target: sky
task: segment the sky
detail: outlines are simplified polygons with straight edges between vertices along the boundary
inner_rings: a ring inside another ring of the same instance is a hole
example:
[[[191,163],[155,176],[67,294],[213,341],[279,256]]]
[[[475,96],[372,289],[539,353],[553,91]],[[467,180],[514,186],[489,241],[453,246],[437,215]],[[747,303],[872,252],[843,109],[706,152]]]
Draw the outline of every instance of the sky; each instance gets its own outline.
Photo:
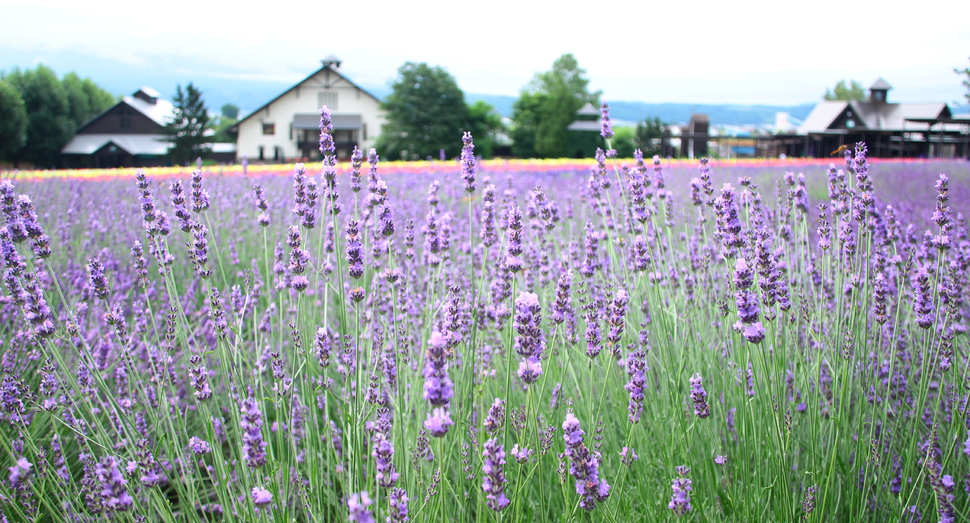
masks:
[[[204,84],[208,81],[248,89],[262,84],[278,95],[280,85],[294,85],[320,67],[320,59],[332,54],[343,60],[341,72],[362,87],[387,89],[403,62],[424,62],[447,69],[464,92],[517,96],[535,74],[548,70],[559,55],[572,53],[604,100],[693,103],[790,105],[815,102],[841,79],[855,79],[867,87],[881,77],[893,85],[889,101],[968,103],[956,68],[970,67],[970,2],[933,0],[899,3],[850,0],[805,2],[733,0],[679,2],[605,1],[538,3],[525,0],[493,0],[488,2],[348,0],[290,0],[268,3],[170,0],[140,3],[116,0],[0,0],[0,72],[45,63],[61,75],[72,69],[102,85],[144,85],[144,78],[173,78],[172,86],[154,85],[162,94],[174,89],[174,81]]]

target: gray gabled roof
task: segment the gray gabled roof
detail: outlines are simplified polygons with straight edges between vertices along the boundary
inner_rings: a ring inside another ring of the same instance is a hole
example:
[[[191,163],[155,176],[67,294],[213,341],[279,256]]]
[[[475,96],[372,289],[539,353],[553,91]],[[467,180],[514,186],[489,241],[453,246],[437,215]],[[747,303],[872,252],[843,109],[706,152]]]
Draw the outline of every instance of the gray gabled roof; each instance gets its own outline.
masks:
[[[141,87],[138,92],[143,92],[148,95],[158,99],[152,104],[134,96],[125,96],[117,103],[93,117],[78,127],[77,132],[79,132],[86,127],[100,118],[106,113],[112,110],[120,104],[124,104],[138,111],[159,125],[164,126],[174,113],[174,106],[170,101],[162,99],[157,91],[149,87]]]
[[[889,90],[893,87],[881,77],[870,87],[870,90]]]
[[[68,154],[91,155],[110,143],[132,155],[144,155],[159,156],[167,154],[169,144],[165,135],[121,134],[78,134],[62,149],[62,153]]]
[[[876,103],[856,101],[825,101],[817,104],[799,129],[799,133],[804,134],[832,130],[835,123],[846,111],[851,111],[860,124],[860,128],[887,131],[901,131],[905,128],[913,131],[918,127],[915,123],[905,124],[906,118],[938,119],[952,116],[946,103]]]
[[[838,116],[840,116],[848,105],[848,101],[823,101],[815,106],[811,112],[805,119],[803,123],[799,128],[799,133],[804,134],[810,132],[820,132],[828,129]]]

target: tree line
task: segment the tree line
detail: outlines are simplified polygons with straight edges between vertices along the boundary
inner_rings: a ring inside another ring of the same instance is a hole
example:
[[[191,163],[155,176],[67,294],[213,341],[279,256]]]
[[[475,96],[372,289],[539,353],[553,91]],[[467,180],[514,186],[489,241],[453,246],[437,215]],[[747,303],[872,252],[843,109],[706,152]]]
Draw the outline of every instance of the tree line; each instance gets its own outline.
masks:
[[[78,127],[117,102],[119,97],[103,89],[89,78],[81,78],[73,71],[59,78],[53,70],[41,64],[33,69],[22,70],[15,68],[7,73],[0,73],[0,162],[27,163],[40,167],[54,166],[58,163],[61,149],[72,139]]]
[[[441,67],[420,63],[407,62],[399,68],[391,93],[381,104],[388,122],[378,139],[377,148],[388,159],[420,159],[458,156],[461,143],[454,138],[469,130],[475,138],[476,153],[486,158],[498,154],[527,158],[547,158],[591,156],[595,149],[587,144],[578,152],[567,127],[577,119],[577,112],[588,103],[599,109],[601,92],[589,90],[589,80],[573,54],[563,54],[553,64],[551,70],[537,74],[522,90],[513,107],[513,116],[505,122],[492,106],[482,101],[467,105],[454,77]],[[618,128],[612,144],[620,155],[631,156],[635,148],[640,148],[645,155],[659,154],[664,124],[657,118],[647,118],[634,128]]]

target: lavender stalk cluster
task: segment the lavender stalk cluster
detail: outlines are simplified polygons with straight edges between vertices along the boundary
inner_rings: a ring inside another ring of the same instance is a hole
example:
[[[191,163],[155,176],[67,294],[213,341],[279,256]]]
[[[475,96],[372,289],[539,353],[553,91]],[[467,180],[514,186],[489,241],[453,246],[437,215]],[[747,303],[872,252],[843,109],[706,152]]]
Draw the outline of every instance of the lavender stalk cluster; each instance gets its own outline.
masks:
[[[545,342],[541,327],[541,309],[536,293],[521,292],[515,303],[516,312],[513,327],[517,333],[514,343],[515,352],[522,357],[518,370],[519,377],[526,384],[534,384],[543,371],[540,360],[545,348]]]
[[[94,469],[95,476],[100,484],[101,505],[106,511],[111,512],[127,511],[131,509],[134,501],[127,491],[126,487],[127,481],[119,469],[119,462],[114,456],[106,456],[97,463]]]
[[[439,331],[434,331],[429,341],[425,357],[424,377],[424,397],[434,408],[424,423],[424,427],[434,436],[438,437],[445,436],[453,422],[448,411],[450,400],[454,396],[453,384],[448,375],[448,365],[446,357],[447,342]]]
[[[336,186],[336,150],[333,134],[332,116],[328,107],[324,105],[320,111],[320,128],[319,150],[323,154],[322,173],[325,185],[323,195],[329,212],[333,215],[339,214],[341,208],[338,202],[339,195]]]
[[[920,266],[911,279],[914,295],[914,310],[917,325],[923,329],[927,329],[931,327],[935,319],[934,307],[929,274],[925,266]]]
[[[186,202],[182,183],[179,179],[170,183],[170,191],[172,195],[172,201],[176,217],[179,221],[179,225],[181,230],[186,233],[190,232],[193,224],[191,214],[185,206]]]
[[[625,325],[625,319],[629,297],[624,289],[619,289],[614,297],[607,306],[607,322],[610,327],[610,331],[607,337],[615,356],[619,359],[620,353],[620,343]]]
[[[493,438],[486,441],[482,451],[483,463],[482,470],[484,474],[482,488],[486,495],[486,504],[491,510],[500,511],[508,506],[510,502],[504,491],[506,480],[503,469],[506,462],[506,453],[503,445],[499,444],[497,438]]]
[[[572,412],[568,412],[562,425],[566,447],[565,454],[570,460],[569,473],[574,477],[576,491],[581,497],[580,506],[586,510],[592,510],[596,507],[596,503],[605,501],[608,497],[610,492],[610,485],[600,477],[598,468],[601,462],[601,455],[597,452],[590,452],[584,442],[585,433],[581,428],[579,421]]]
[[[609,107],[605,100],[601,105],[601,136],[608,141],[614,137],[614,132],[612,126]]]
[[[745,258],[741,257],[735,263],[734,280],[736,290],[736,304],[738,308],[738,321],[733,326],[734,330],[739,333],[750,343],[758,344],[766,337],[766,331],[759,319],[760,312],[758,296],[752,289],[753,283],[753,273]]]
[[[475,182],[475,163],[473,138],[471,132],[464,132],[462,140],[463,145],[460,157],[462,177],[465,183],[465,191],[469,193],[474,192],[476,187]]]
[[[670,501],[668,504],[668,508],[673,511],[675,515],[682,516],[693,509],[690,503],[690,493],[692,490],[692,481],[686,477],[690,470],[687,466],[677,466],[676,470],[679,476],[673,480],[672,487],[673,493]]]
[[[706,402],[707,394],[702,384],[702,379],[699,373],[695,373],[690,379],[691,391],[690,398],[694,405],[694,414],[699,418],[703,419],[710,416],[710,405]]]
[[[729,183],[725,183],[721,190],[720,196],[715,200],[714,205],[716,217],[716,235],[722,243],[722,254],[727,258],[733,258],[739,250],[743,249],[746,244],[742,231],[742,226],[739,216],[739,212],[734,187]]]
[[[628,404],[628,418],[629,422],[634,424],[639,422],[643,408],[644,393],[646,386],[646,372],[648,368],[646,364],[646,350],[643,345],[639,345],[627,358],[626,363],[626,368],[629,380],[625,386],[625,390],[629,393],[630,397]]]
[[[510,207],[508,211],[507,220],[508,229],[507,234],[507,255],[505,260],[505,264],[508,270],[512,273],[517,273],[522,270],[523,263],[520,257],[523,251],[522,236],[522,211],[517,207]]]
[[[361,492],[352,494],[347,501],[347,505],[349,513],[349,521],[357,523],[375,523],[375,519],[369,509],[373,502],[366,490]]]
[[[266,454],[265,449],[267,444],[264,440],[261,432],[261,428],[263,424],[262,416],[257,401],[251,398],[248,398],[242,401],[240,425],[243,433],[242,437],[243,441],[243,459],[248,467],[255,469],[263,466],[266,462]]]

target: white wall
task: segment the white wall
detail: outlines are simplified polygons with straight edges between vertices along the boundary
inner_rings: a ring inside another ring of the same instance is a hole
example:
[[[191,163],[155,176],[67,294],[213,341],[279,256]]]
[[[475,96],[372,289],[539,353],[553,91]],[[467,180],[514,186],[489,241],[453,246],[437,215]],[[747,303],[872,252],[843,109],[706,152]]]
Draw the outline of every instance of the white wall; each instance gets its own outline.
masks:
[[[280,147],[286,160],[298,158],[300,154],[298,147],[299,131],[290,127],[296,114],[319,114],[319,92],[329,93],[324,98],[337,94],[337,108],[330,107],[332,115],[360,115],[367,132],[367,139],[363,140],[363,129],[358,132],[358,147],[366,154],[374,145],[382,127],[387,122],[384,113],[380,110],[378,101],[333,71],[321,70],[262,109],[249,116],[239,124],[237,143],[237,162],[245,155],[252,161],[258,161],[260,145],[264,148],[265,161],[272,161],[275,147]],[[275,135],[262,134],[263,123],[275,123]],[[323,87],[329,83],[329,88]]]

